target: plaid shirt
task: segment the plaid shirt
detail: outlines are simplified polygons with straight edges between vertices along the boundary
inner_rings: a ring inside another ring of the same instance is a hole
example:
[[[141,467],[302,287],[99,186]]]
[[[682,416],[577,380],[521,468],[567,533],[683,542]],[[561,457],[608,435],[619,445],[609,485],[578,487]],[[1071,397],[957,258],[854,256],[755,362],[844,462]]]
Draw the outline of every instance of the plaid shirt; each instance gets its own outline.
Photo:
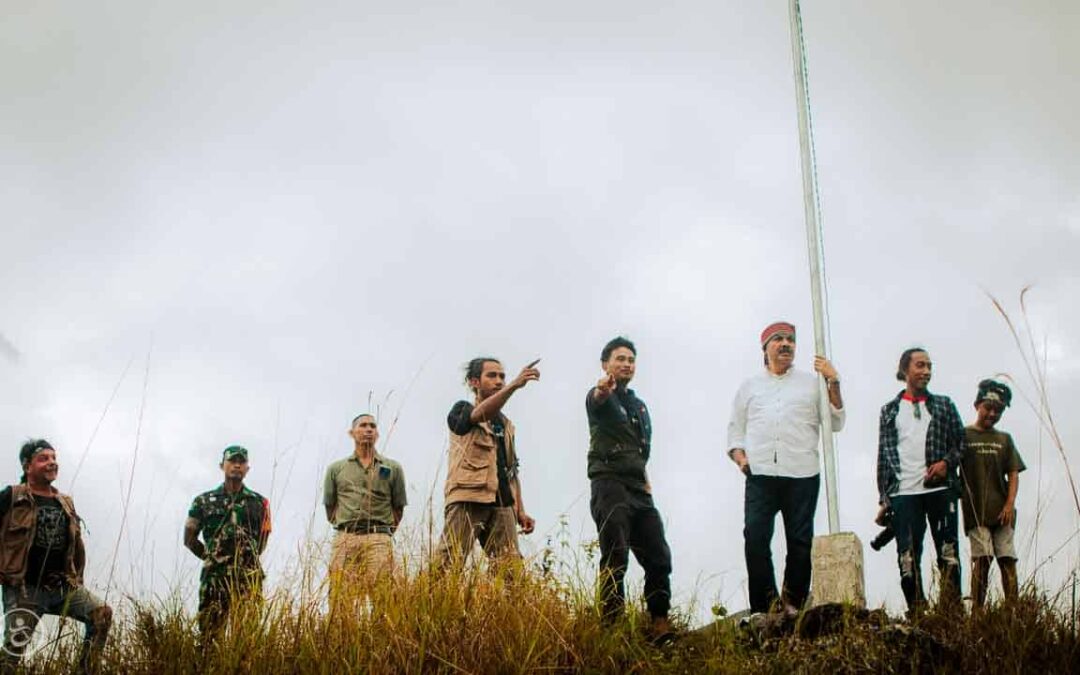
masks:
[[[926,466],[944,460],[948,463],[947,479],[951,488],[958,484],[957,470],[964,453],[964,428],[954,403],[948,397],[927,393],[926,409],[931,416],[926,439]],[[896,422],[903,390],[895,398],[882,407],[879,428],[879,444],[877,460],[877,482],[882,503],[887,503],[889,495],[895,493],[899,488],[900,463]]]

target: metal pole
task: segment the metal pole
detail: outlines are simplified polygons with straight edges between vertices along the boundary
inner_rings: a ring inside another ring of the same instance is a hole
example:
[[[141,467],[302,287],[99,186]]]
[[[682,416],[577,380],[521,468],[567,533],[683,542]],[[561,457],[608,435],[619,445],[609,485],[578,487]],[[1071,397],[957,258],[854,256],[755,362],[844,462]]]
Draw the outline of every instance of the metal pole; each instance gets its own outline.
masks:
[[[825,296],[822,243],[820,233],[820,213],[808,90],[808,79],[799,0],[789,0],[789,14],[797,100],[804,206],[809,257],[814,326],[815,353],[829,357],[829,349],[825,316],[827,300]],[[826,383],[819,379],[822,452],[824,457],[825,477],[829,530],[833,534],[839,531],[835,460],[831,417]]]

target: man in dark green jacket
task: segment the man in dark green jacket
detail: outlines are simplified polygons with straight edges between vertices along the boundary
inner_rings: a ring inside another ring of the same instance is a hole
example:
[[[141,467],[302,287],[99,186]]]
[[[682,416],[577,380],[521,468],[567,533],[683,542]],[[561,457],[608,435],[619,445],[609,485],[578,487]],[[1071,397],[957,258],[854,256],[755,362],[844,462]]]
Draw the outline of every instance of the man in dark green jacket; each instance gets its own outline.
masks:
[[[597,527],[600,547],[600,580],[605,619],[611,621],[622,612],[625,599],[624,578],[631,550],[645,571],[645,601],[652,620],[650,631],[652,638],[663,641],[670,637],[671,629],[667,616],[670,608],[671,553],[665,538],[662,519],[653,502],[646,469],[651,447],[651,423],[647,407],[627,386],[636,370],[636,348],[630,340],[618,336],[607,343],[601,353],[601,363],[605,374],[587,395],[586,406],[590,431],[590,450],[588,454],[588,476],[591,482],[590,510]]]

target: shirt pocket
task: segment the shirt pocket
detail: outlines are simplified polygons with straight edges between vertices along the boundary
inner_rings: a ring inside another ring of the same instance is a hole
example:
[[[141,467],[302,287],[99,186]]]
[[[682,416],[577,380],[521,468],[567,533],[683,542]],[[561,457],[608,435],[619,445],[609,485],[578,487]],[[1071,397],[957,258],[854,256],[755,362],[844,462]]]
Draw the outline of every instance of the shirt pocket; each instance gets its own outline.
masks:
[[[19,522],[13,517],[3,536],[3,544],[0,548],[0,569],[11,570],[18,568],[23,564],[23,559],[30,544],[31,530],[29,522]]]
[[[466,487],[479,487],[487,484],[488,475],[496,453],[494,438],[483,434],[476,434],[464,448],[457,469],[457,484]]]
[[[747,428],[752,426],[751,422],[761,422],[770,420],[778,405],[775,396],[753,396],[748,400],[746,409],[747,421]]]

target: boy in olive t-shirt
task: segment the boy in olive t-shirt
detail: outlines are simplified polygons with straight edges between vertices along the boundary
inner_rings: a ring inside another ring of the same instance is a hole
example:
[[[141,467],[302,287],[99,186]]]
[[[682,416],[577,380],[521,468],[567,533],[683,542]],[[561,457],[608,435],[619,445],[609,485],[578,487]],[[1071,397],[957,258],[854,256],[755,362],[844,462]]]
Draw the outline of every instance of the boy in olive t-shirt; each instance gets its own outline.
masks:
[[[971,592],[975,608],[981,608],[985,602],[991,561],[996,557],[1001,573],[1005,600],[1014,600],[1019,596],[1014,543],[1015,503],[1018,487],[1018,473],[1026,469],[1010,435],[994,428],[1011,401],[1011,390],[1004,384],[991,380],[984,380],[979,383],[975,404],[976,422],[965,429],[965,452],[961,467],[963,489],[962,502],[965,530],[969,538],[972,560]]]

